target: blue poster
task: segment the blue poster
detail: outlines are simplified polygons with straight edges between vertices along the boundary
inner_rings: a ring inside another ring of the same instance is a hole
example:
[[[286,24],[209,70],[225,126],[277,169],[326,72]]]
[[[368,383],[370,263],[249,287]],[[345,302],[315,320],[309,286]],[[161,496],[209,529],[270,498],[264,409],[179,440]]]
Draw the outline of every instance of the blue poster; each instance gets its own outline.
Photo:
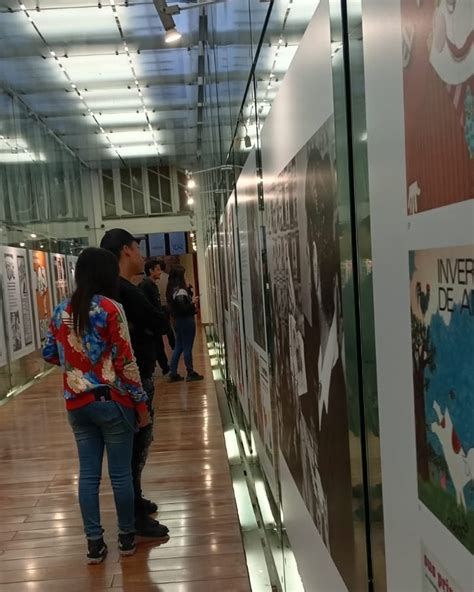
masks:
[[[154,233],[150,234],[148,238],[149,242],[150,256],[153,257],[161,257],[166,255],[166,251],[165,234],[163,233]]]
[[[170,251],[170,255],[183,255],[187,253],[186,246],[186,232],[173,232],[169,233]]]

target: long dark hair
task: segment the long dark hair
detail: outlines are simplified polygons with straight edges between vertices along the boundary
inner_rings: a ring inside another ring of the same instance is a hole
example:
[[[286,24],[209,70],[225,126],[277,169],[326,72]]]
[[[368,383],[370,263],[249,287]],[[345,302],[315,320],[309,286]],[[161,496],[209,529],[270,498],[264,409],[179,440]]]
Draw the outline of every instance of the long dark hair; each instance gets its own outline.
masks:
[[[75,270],[76,289],[71,298],[71,303],[74,331],[82,336],[88,327],[91,301],[94,295],[101,295],[113,299],[118,299],[119,281],[119,264],[117,258],[108,250],[91,247],[84,250],[78,259]]]
[[[171,268],[168,280],[168,283],[166,291],[166,298],[169,306],[171,306],[173,302],[173,295],[176,290],[182,288],[186,289],[185,274],[185,268],[180,265],[176,265]]]

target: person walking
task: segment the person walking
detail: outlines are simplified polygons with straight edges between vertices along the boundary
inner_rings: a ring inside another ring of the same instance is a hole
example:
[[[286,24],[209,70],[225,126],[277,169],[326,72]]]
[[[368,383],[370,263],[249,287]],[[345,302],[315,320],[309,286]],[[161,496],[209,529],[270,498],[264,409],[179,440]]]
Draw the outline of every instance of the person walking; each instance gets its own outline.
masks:
[[[142,291],[131,283],[132,279],[144,271],[144,260],[139,247],[139,240],[124,229],[112,229],[105,233],[100,246],[114,254],[119,264],[120,271],[119,286],[119,300],[123,306],[130,330],[132,344],[144,389],[148,397],[147,402],[152,422],[135,435],[132,460],[132,470],[135,492],[135,522],[137,534],[144,537],[161,538],[168,536],[168,528],[150,516],[158,511],[157,504],[143,496],[142,487],[142,475],[153,439],[154,403],[155,387],[153,377],[156,364],[156,342],[166,330],[166,317],[150,303]]]
[[[137,365],[132,350],[128,328],[123,308],[117,303],[119,271],[118,263],[111,253],[102,249],[88,248],[79,256],[75,270],[76,288],[71,298],[61,303],[55,309],[44,345],[43,356],[47,362],[61,367],[63,372],[64,395],[69,421],[76,440],[80,465],[79,488],[79,502],[88,546],[87,559],[90,564],[102,563],[107,554],[107,546],[104,541],[99,508],[99,495],[104,449],[107,450],[109,474],[113,490],[119,528],[118,543],[120,555],[132,555],[135,551],[134,491],[131,466],[135,428],[145,429],[151,421],[146,403],[147,396],[142,386]]]
[[[169,275],[166,271],[166,264],[163,260],[159,260],[158,263],[160,269],[160,273],[158,278],[157,283],[159,290],[162,308],[166,316],[169,323],[168,328],[166,335],[170,348],[174,350],[176,342],[174,333],[173,328],[171,325],[171,320],[169,308],[168,306],[166,292],[168,283]],[[155,273],[157,273],[156,268],[155,269]]]
[[[154,260],[146,261],[145,268],[145,278],[139,285],[139,286],[151,304],[156,308],[165,316],[165,314],[162,307],[160,294],[157,282],[159,280],[161,273],[161,268],[158,261]],[[160,336],[156,342],[156,349],[157,361],[161,369],[164,376],[169,373],[169,364],[165,349],[163,336]],[[169,327],[167,332],[171,329]]]
[[[176,336],[176,345],[173,352],[170,368],[170,382],[177,382],[185,379],[178,374],[178,366],[181,354],[184,354],[184,360],[187,372],[186,381],[198,381],[204,378],[194,370],[193,365],[192,350],[196,333],[196,328],[195,319],[197,298],[189,295],[185,278],[185,267],[177,265],[171,269],[166,294],[169,308],[174,324]]]

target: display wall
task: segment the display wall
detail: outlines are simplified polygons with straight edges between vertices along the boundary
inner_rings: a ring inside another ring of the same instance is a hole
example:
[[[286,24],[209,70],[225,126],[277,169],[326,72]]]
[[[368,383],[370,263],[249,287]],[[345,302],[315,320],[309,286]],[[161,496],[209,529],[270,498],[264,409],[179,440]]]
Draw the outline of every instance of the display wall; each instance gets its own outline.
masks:
[[[237,430],[251,438],[271,497],[277,507],[306,590],[472,591],[474,587],[472,518],[474,498],[473,465],[474,238],[473,111],[474,64],[472,3],[423,0],[352,1],[323,0],[314,3],[314,14],[262,127],[256,115],[257,141],[221,204],[215,198],[216,222],[209,218],[208,258],[209,290],[214,292],[212,319],[222,350],[230,400],[235,392],[244,413]],[[281,589],[293,589],[283,578]],[[254,96],[257,114],[260,97]]]
[[[364,47],[366,82],[368,159],[372,225],[375,321],[382,444],[382,462],[386,531],[388,590],[474,590],[474,481],[474,385],[472,367],[474,347],[473,267],[474,257],[474,144],[473,127],[474,55],[473,42],[474,16],[472,2],[390,0],[383,3],[367,0],[363,2]],[[379,32],[380,22],[392,22],[381,39]],[[390,96],[390,110],[380,102]]]

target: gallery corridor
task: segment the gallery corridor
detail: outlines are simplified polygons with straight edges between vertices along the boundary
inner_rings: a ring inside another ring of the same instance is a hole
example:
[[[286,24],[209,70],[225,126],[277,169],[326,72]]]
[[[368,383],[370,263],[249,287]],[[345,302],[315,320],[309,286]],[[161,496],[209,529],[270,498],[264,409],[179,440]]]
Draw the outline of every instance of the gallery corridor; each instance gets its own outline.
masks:
[[[202,383],[169,384],[160,376],[157,380],[157,421],[155,427],[155,440],[145,473],[145,494],[160,505],[158,518],[170,528],[170,540],[163,545],[141,539],[137,555],[119,560],[116,544],[115,514],[112,495],[106,471],[102,486],[101,507],[109,556],[100,566],[88,566],[85,561],[85,541],[77,497],[78,462],[72,433],[68,425],[61,390],[59,373],[55,372],[3,406],[0,415],[0,586],[1,592],[76,592],[105,590],[143,592],[244,592],[249,590],[248,577],[216,395],[204,339],[200,337],[195,348],[197,367],[206,377]]]

